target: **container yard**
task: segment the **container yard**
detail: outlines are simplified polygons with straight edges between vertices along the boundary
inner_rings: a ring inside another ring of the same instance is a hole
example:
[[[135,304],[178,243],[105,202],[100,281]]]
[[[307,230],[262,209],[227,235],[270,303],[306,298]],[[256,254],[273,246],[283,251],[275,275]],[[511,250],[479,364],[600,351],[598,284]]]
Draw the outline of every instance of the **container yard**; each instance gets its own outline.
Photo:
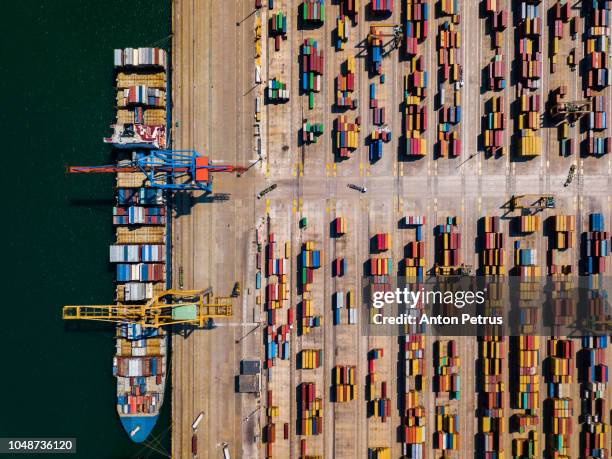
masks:
[[[188,189],[159,191],[142,170],[117,173],[117,201],[111,215],[117,238],[109,253],[117,278],[117,302],[144,302],[158,292],[167,278],[174,290],[211,289],[231,297],[231,316],[202,323],[158,328],[157,335],[141,339],[133,325],[118,327],[115,373],[119,382],[117,410],[123,415],[155,412],[163,400],[164,375],[171,366],[172,457],[309,458],[607,458],[611,448],[608,373],[610,320],[586,336],[568,336],[561,331],[578,321],[577,305],[565,294],[580,277],[595,286],[609,273],[612,212],[610,29],[612,1],[596,0],[575,4],[564,0],[340,0],[211,2],[173,1],[173,37],[170,55],[130,48],[116,51],[117,118],[106,141],[121,149],[130,164],[144,164],[132,150],[169,148],[208,155],[191,178],[175,180]],[[391,334],[367,333],[374,311],[363,306],[366,277],[373,292],[389,292],[397,275],[414,291],[431,279],[487,277],[486,312],[502,310],[508,297],[515,299],[520,328],[513,335],[489,325],[481,336],[435,336],[427,326],[405,324]],[[595,295],[585,299],[590,312],[604,310],[605,298]],[[540,337],[538,330],[553,317],[552,332]],[[543,311],[541,296],[545,296],[555,315]],[[171,124],[162,112],[171,103]]]

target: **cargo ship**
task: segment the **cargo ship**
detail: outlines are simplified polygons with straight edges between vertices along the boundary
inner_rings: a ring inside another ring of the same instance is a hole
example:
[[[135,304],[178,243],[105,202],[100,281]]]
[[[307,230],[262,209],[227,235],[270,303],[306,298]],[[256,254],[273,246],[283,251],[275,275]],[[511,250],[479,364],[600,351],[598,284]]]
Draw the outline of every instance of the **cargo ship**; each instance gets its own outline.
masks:
[[[110,247],[110,262],[116,267],[116,302],[123,304],[142,304],[166,289],[167,220],[164,195],[161,189],[148,187],[147,178],[143,172],[119,171],[116,175],[116,204],[113,209],[113,223],[116,240]],[[117,96],[116,101],[117,113],[112,135],[103,139],[116,149],[118,164],[130,162],[147,155],[151,149],[166,148],[167,98],[168,84],[166,51],[156,48],[126,48],[114,50],[114,62]],[[117,410],[122,425],[131,440],[138,443],[145,441],[156,424],[164,397],[168,356],[168,340],[164,329],[143,328],[140,324],[122,323],[116,326],[116,352],[113,361],[113,373],[117,382]]]

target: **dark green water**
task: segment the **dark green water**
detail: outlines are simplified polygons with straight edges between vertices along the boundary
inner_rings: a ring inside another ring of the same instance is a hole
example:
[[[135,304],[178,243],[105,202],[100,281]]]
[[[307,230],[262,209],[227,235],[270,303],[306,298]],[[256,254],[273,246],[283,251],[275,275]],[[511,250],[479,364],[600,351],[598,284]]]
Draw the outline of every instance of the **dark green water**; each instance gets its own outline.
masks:
[[[110,149],[101,142],[114,115],[112,48],[130,46],[149,46],[170,35],[170,0],[22,0],[3,4],[0,77],[1,92],[0,117],[4,139],[2,161],[4,247],[0,338],[2,363],[0,374],[0,436],[43,437],[77,437],[78,458],[126,458],[159,456],[131,442],[121,427],[115,408],[115,381],[111,373],[114,342],[111,329],[95,330],[68,330],[61,319],[61,306],[65,304],[106,304],[113,301],[113,272],[108,263],[108,247],[113,235],[111,221],[114,180],[112,176],[65,176],[64,165],[106,164],[110,157]],[[164,434],[168,447],[169,401],[166,397],[162,418],[158,422],[154,435]]]

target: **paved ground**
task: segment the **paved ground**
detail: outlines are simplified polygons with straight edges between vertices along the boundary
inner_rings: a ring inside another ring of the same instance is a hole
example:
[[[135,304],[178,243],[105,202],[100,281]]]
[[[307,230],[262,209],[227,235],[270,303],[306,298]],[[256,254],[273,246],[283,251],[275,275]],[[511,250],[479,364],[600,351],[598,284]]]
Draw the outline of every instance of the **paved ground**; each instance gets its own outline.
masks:
[[[392,233],[393,246],[388,255],[396,264],[403,258],[404,245],[414,238],[411,231],[398,228],[397,221],[405,214],[426,215],[426,267],[434,265],[433,226],[448,216],[462,216],[463,260],[477,266],[473,245],[478,217],[505,213],[501,207],[514,194],[554,194],[559,204],[556,213],[576,214],[580,232],[586,229],[589,212],[604,212],[609,229],[612,222],[612,171],[610,158],[559,157],[556,128],[543,128],[543,154],[529,161],[516,161],[512,154],[490,159],[477,148],[485,102],[494,94],[481,92],[481,71],[493,55],[483,19],[470,2],[460,0],[464,86],[461,91],[463,116],[458,128],[463,140],[463,155],[454,159],[434,159],[432,153],[417,161],[397,161],[403,151],[401,102],[406,65],[394,50],[383,62],[386,84],[367,76],[364,44],[371,21],[363,1],[359,20],[344,51],[335,52],[330,43],[339,6],[327,4],[327,19],[323,27],[298,31],[297,0],[275,0],[275,11],[288,11],[288,38],[276,53],[272,39],[266,39],[267,8],[260,10],[263,25],[262,80],[276,77],[289,84],[292,99],[286,104],[264,106],[261,125],[263,159],[239,178],[224,173],[215,176],[215,193],[231,193],[231,200],[217,203],[201,197],[177,196],[174,239],[174,279],[183,279],[183,288],[213,288],[218,295],[227,295],[237,279],[243,286],[243,298],[234,302],[234,317],[216,329],[173,335],[172,346],[173,457],[191,457],[192,420],[203,410],[205,417],[197,432],[200,457],[222,457],[221,446],[226,441],[233,457],[249,458],[266,457],[260,429],[266,424],[265,397],[235,394],[233,381],[241,358],[263,357],[263,326],[241,325],[261,322],[266,316],[256,301],[255,276],[256,228],[264,240],[274,232],[281,248],[288,241],[291,247],[288,275],[291,308],[302,300],[295,287],[296,260],[302,242],[312,241],[325,252],[325,264],[317,271],[311,296],[316,313],[324,316],[323,326],[301,337],[292,329],[290,360],[276,359],[272,372],[263,372],[263,389],[273,391],[273,404],[279,407],[273,457],[299,457],[300,440],[306,437],[307,453],[339,458],[367,457],[367,447],[388,446],[394,458],[402,455],[395,434],[399,421],[396,367],[399,348],[397,338],[363,336],[360,325],[333,325],[331,299],[334,291],[359,290],[364,262],[370,257],[367,240],[379,231]],[[253,1],[174,0],[173,95],[174,117],[173,139],[175,148],[194,148],[220,162],[249,166],[256,159],[254,129],[255,96],[263,97],[263,87],[254,87],[254,26]],[[357,55],[359,110],[346,112],[350,120],[361,115],[360,146],[347,161],[337,162],[332,153],[334,110],[334,80],[348,55]],[[461,446],[456,458],[474,458],[475,396],[473,356],[477,353],[476,338],[458,338],[461,359],[462,395],[460,402],[450,402],[460,415]],[[313,110],[308,109],[307,97],[299,94],[298,47],[305,38],[315,38],[325,51],[325,76]],[[367,417],[364,396],[368,349],[385,348],[385,357],[376,363],[377,381],[388,381],[393,413],[387,422]],[[316,382],[317,396],[323,398],[324,435],[304,437],[296,435],[297,404],[294,390],[300,382]],[[385,145],[383,159],[370,165],[365,140],[373,124],[368,104],[368,84],[376,82],[380,103],[385,106],[393,140]],[[430,76],[427,137],[430,148],[435,143],[437,116],[434,100],[437,77],[436,31],[443,18],[431,19],[428,39],[420,46]],[[357,365],[358,400],[344,404],[330,403],[331,372],[334,365]],[[540,92],[543,96],[564,81],[569,85],[571,98],[582,98],[580,76],[560,64],[557,73],[550,75],[546,61]],[[296,137],[304,119],[325,124],[325,133],[315,145],[299,146]],[[324,349],[324,366],[315,370],[297,370],[295,357],[301,349]],[[504,220],[508,244],[518,238],[540,249],[539,265],[545,266],[546,239],[541,233],[527,238],[512,237]],[[337,215],[347,218],[349,232],[341,239],[329,238],[329,224]],[[505,31],[504,48],[508,70],[516,52],[513,28]],[[338,256],[348,260],[349,273],[341,278],[332,277],[330,262]],[[428,384],[424,402],[428,408],[429,439],[433,428],[433,406],[438,403]],[[577,164],[579,175],[568,189],[563,186],[570,164]],[[507,109],[517,96],[515,85],[502,92]],[[432,339],[427,338],[427,374],[432,374]],[[257,192],[274,183],[279,186],[261,200],[254,199]],[[347,188],[349,182],[369,187],[365,196]],[[392,16],[383,22],[396,24],[403,16],[398,4]],[[509,119],[504,145],[510,148],[514,122]],[[300,230],[298,220],[308,216],[308,229]],[[290,438],[283,440],[283,423],[289,423]],[[513,267],[513,252],[507,250],[507,267]],[[548,32],[543,34],[542,49],[548,50]],[[560,48],[563,54],[571,45],[567,37]],[[509,456],[511,437],[507,435],[505,448]],[[571,131],[576,138],[583,138],[577,127]],[[572,395],[578,397],[578,384],[572,385]],[[509,371],[506,365],[503,376],[508,384]],[[543,1],[544,11],[555,2]],[[577,407],[574,428],[578,432]],[[571,449],[577,455],[576,438]],[[286,323],[284,310],[279,324]]]

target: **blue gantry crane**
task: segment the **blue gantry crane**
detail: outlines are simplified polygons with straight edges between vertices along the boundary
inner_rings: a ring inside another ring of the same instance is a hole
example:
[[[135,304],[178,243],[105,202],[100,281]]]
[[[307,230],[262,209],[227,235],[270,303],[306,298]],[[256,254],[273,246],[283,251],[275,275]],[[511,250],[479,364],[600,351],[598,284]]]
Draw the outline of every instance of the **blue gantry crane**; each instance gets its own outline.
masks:
[[[172,191],[187,190],[199,190],[212,194],[212,173],[219,172],[244,172],[246,168],[238,166],[210,164],[209,157],[198,153],[194,150],[153,150],[135,154],[131,160],[120,161],[115,165],[91,166],[70,166],[67,172],[76,174],[97,173],[140,172],[145,174],[149,187]]]

